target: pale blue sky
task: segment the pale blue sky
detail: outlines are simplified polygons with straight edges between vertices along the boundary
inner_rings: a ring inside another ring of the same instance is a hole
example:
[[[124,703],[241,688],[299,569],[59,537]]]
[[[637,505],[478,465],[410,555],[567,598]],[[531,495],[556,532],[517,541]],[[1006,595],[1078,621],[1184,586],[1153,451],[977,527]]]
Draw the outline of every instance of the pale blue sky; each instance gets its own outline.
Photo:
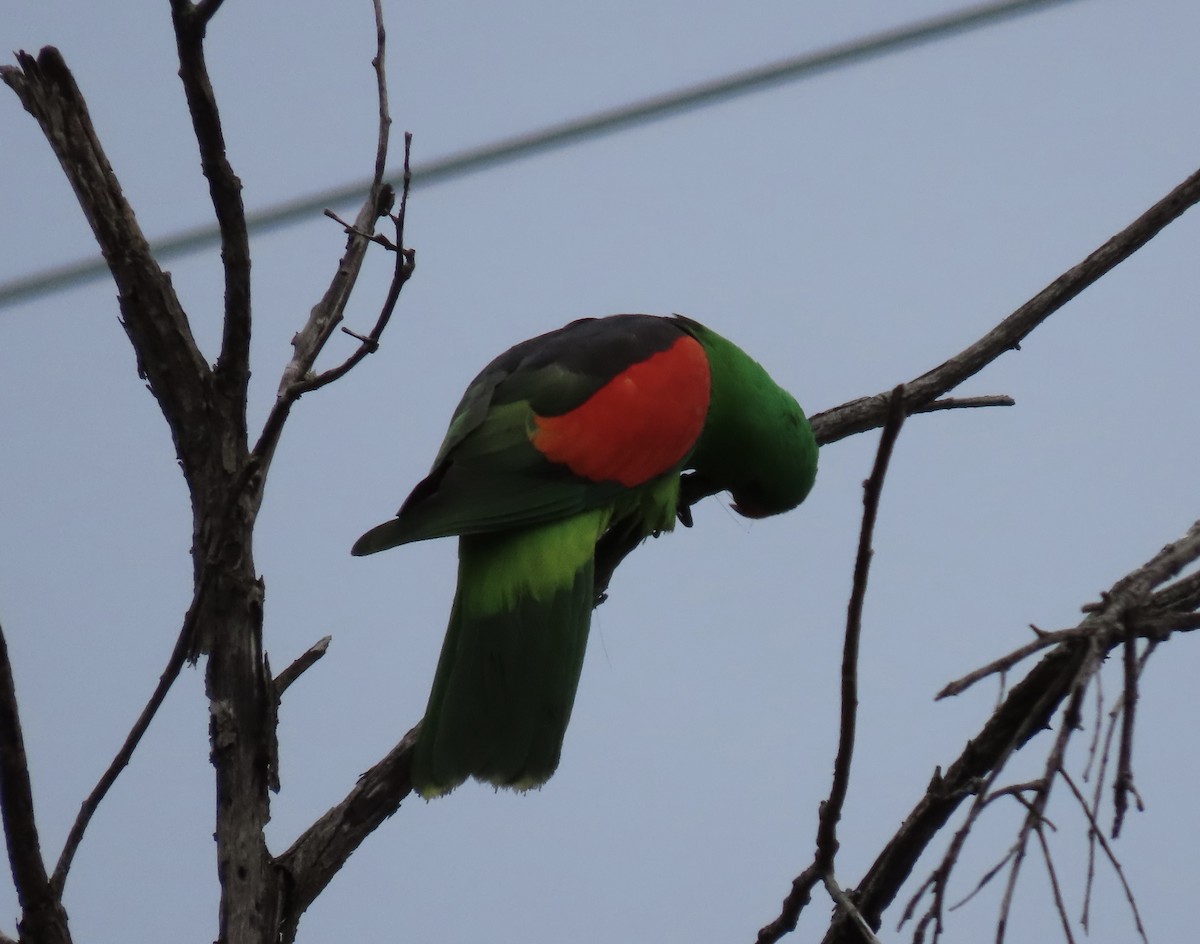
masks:
[[[276,801],[270,841],[279,852],[421,716],[452,593],[455,546],[445,540],[352,560],[351,541],[392,512],[429,465],[461,389],[485,362],[512,343],[580,316],[626,311],[685,312],[738,341],[814,412],[919,374],[970,342],[1200,166],[1199,8],[1188,0],[1078,2],[413,194],[407,235],[419,262],[381,351],[346,379],[298,404],[272,472],[255,552],[267,589],[266,645],[277,667],[332,633],[330,654],[286,694],[281,717],[283,791]],[[472,784],[433,804],[410,800],[358,852],[301,924],[300,940],[747,940],[775,914],[792,878],[808,861],[836,738],[838,659],[861,501],[875,433],[827,448],[813,495],[796,513],[751,525],[712,499],[697,509],[697,527],[648,543],[622,566],[595,624],[560,773],[540,792],[519,797]],[[924,789],[935,764],[950,762],[992,707],[995,685],[938,705],[931,697],[945,682],[1027,640],[1028,625],[1073,626],[1080,607],[1197,518],[1198,216],[1189,214],[964,389],[1015,396],[1016,408],[914,418],[903,431],[884,498],[863,639],[860,744],[843,826],[839,876],[851,886]],[[44,845],[53,858],[78,807],[144,703],[167,658],[190,594],[190,515],[165,424],[137,376],[109,281],[0,310],[0,612],[18,678]],[[417,160],[955,8],[935,2],[386,3],[393,120],[414,133]],[[367,174],[374,156],[371,4],[228,0],[210,31],[209,57],[232,159],[251,209]],[[201,673],[187,670],[92,826],[71,874],[66,903],[79,940],[212,940],[217,917],[207,725]],[[147,233],[159,235],[211,219],[178,80],[167,3],[9,2],[0,13],[0,48],[60,47],[89,101],[100,136]],[[1188,731],[1196,714],[1196,640],[1181,637],[1152,660],[1140,704],[1135,774],[1149,809],[1129,822],[1118,845],[1153,941],[1184,940],[1194,925],[1185,895],[1198,875],[1197,758]],[[84,219],[36,125],[4,90],[1,281],[93,251]],[[317,214],[310,222],[255,239],[254,423],[262,421],[295,332],[331,275],[343,237]],[[202,344],[212,353],[220,309],[217,253],[211,250],[169,266]],[[1010,941],[1058,934],[1041,864],[1027,863]],[[1056,802],[1054,843],[1073,915],[1078,911],[1086,844],[1078,811]],[[1007,849],[1020,810],[997,808],[960,866],[962,892]],[[1100,867],[1091,942],[1130,942],[1134,929],[1111,872]],[[952,940],[986,939],[996,916],[999,887],[951,916]],[[387,284],[382,252],[366,270],[348,324],[368,329]],[[807,911],[797,941],[818,935],[830,910],[820,901]],[[1014,782],[1031,775],[1046,746],[1038,740],[1011,769]],[[0,927],[12,933],[15,898],[1,889]]]

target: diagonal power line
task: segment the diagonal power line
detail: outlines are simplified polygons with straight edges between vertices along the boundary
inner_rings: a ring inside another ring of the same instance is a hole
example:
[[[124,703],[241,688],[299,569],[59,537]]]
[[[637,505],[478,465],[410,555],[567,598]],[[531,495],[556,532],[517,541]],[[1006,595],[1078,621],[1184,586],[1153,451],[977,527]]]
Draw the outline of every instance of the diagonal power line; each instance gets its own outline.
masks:
[[[853,41],[766,64],[464,150],[413,167],[412,188],[444,182],[588,139],[634,127],[833,69],[935,41],[1063,3],[1070,0],[1005,0],[976,6],[877,33]],[[309,218],[327,208],[340,208],[363,199],[371,184],[366,179],[286,201],[247,214],[248,229],[256,234]],[[104,277],[109,272],[103,259],[96,257],[73,262],[0,283],[0,308]],[[152,250],[160,261],[218,243],[220,233],[215,223],[183,230],[152,243]]]

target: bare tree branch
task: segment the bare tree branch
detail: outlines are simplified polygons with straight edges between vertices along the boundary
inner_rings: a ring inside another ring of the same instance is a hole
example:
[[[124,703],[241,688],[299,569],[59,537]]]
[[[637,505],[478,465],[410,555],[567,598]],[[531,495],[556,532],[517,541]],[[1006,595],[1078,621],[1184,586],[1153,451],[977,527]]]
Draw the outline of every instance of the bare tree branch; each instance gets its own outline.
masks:
[[[167,274],[158,265],[98,139],[85,102],[58,49],[45,46],[35,58],[23,52],[17,54],[18,66],[0,66],[0,76],[17,94],[26,110],[37,120],[77,196],[117,285],[123,326],[136,352],[139,375],[147,380],[168,421],[185,475],[191,481],[210,460],[211,450],[205,411],[212,374],[193,338],[189,324]]]
[[[976,342],[933,369],[906,383],[906,405],[910,413],[956,387],[1006,352],[1018,349],[1021,341],[1048,317],[1140,248],[1200,199],[1200,171],[1197,171],[1125,228],[1011,314]],[[811,421],[819,443],[826,444],[880,426],[886,414],[887,394],[879,394],[852,401],[814,416]]]
[[[61,897],[48,880],[41,851],[14,681],[5,638],[0,628],[0,817],[3,823],[13,880],[22,912],[18,927],[21,937],[43,944],[69,944],[71,938]]]
[[[389,246],[395,255],[395,264],[392,278],[384,304],[374,326],[368,335],[361,336],[343,327],[342,331],[360,341],[359,347],[342,363],[319,374],[296,382],[291,390],[297,398],[304,393],[318,389],[339,379],[360,363],[366,356],[378,350],[380,339],[389,322],[402,289],[415,270],[415,251],[404,248],[404,229],[407,204],[411,182],[410,158],[412,137],[410,133],[406,133],[404,166],[400,208],[393,217],[396,233],[396,243]],[[378,243],[383,238],[367,234],[369,238]]]
[[[1138,667],[1136,639],[1128,633],[1123,642],[1123,709],[1117,771],[1113,782],[1114,802],[1114,815],[1112,833],[1114,839],[1118,837],[1127,811],[1129,793],[1136,793],[1132,768],[1132,756],[1135,715],[1138,698]],[[1138,805],[1141,809],[1140,799]]]
[[[332,637],[326,634],[290,665],[276,676],[273,683],[277,698],[309,668],[322,658],[326,654]]]
[[[186,661],[192,635],[189,620],[185,618],[185,623],[157,685],[118,752],[96,785],[84,800],[67,836],[52,877],[52,884],[58,894],[62,894],[77,849],[98,807],[128,763]],[[194,605],[189,611],[189,618],[194,621],[192,614],[200,612]]]
[[[1005,395],[985,395],[983,396],[938,399],[926,405],[909,410],[909,415],[949,410],[982,408],[1000,406],[1015,406],[1015,401],[1012,397]]]
[[[419,724],[411,729],[389,754],[360,777],[356,785],[341,803],[332,808],[303,833],[275,862],[287,877],[284,885],[285,893],[281,908],[281,944],[292,944],[299,920],[307,908],[328,884],[353,852],[378,826],[398,809],[402,800],[412,792],[411,775],[411,755],[421,728]]]
[[[1043,856],[1051,886],[1056,909],[1067,944],[1075,944],[1075,939],[1072,931],[1069,917],[1067,913],[1052,855],[1043,828],[1039,825],[1036,829],[1036,834]]]
[[[1079,804],[1090,824],[1090,834],[1095,837],[1118,878],[1130,908],[1138,933],[1144,944],[1148,944],[1148,940],[1132,888],[1129,884],[1120,862],[1111,846],[1103,836],[1103,832],[1081,791],[1066,770],[1060,770],[1059,774],[1067,785]]]
[[[390,212],[394,194],[384,177],[391,122],[388,106],[385,64],[386,36],[380,0],[373,0],[376,28],[377,52],[373,62],[376,74],[379,115],[374,176],[368,195],[347,235],[347,245],[333,278],[323,297],[313,308],[306,323],[292,340],[293,356],[283,372],[274,404],[252,453],[260,461],[270,461],[290,409],[306,390],[314,364],[329,338],[343,318],[345,309],[358,277],[366,252],[372,243],[375,221]],[[411,273],[412,256],[408,256],[409,270],[400,278],[401,259],[391,289],[397,293]],[[407,170],[410,138],[406,135],[406,149],[404,193],[405,199],[412,172]],[[379,318],[384,327],[391,312],[385,305],[388,316]],[[401,232],[403,220],[401,215],[396,221]],[[398,255],[403,257],[404,251],[400,245]],[[401,210],[407,209],[402,200]]]
[[[808,903],[812,885],[819,876],[847,918],[858,927],[865,940],[875,941],[873,930],[857,909],[852,896],[842,891],[835,878],[835,860],[839,846],[837,827],[847,794],[855,740],[858,703],[857,669],[863,610],[869,579],[873,536],[885,477],[897,437],[904,422],[904,388],[900,385],[892,391],[889,411],[870,476],[864,483],[864,508],[847,615],[841,671],[841,698],[839,742],[835,758],[830,793],[819,809],[816,848],[812,863],[794,880],[778,917],[759,930],[757,944],[771,944],[795,929],[801,911]]]
[[[224,399],[244,407],[231,413],[238,425],[237,434],[240,442],[246,439],[245,399],[250,372],[251,296],[249,239],[241,193],[242,186],[229,161],[219,113],[204,54],[204,40],[208,24],[220,6],[220,0],[194,5],[188,0],[170,0],[182,81],[200,154],[202,171],[208,183],[211,200],[220,232],[225,291],[222,347],[216,369],[216,378]]]
[[[1090,605],[1081,626],[1092,630],[1062,642],[1045,655],[1010,693],[945,773],[936,772],[929,788],[857,886],[856,904],[873,927],[911,872],[921,854],[966,797],[977,794],[974,806],[980,806],[979,791],[989,785],[1010,755],[1049,723],[1061,704],[1076,693],[1108,652],[1123,643],[1124,621],[1156,602],[1155,587],[1174,578],[1182,569],[1200,559],[1200,522],[1196,522],[1182,538],[1168,545],[1146,563],[1115,583],[1098,604]],[[844,919],[835,919],[824,939],[826,943],[854,941],[856,932]],[[944,889],[946,865],[964,841],[969,822],[958,831],[937,880]],[[1046,780],[1060,773],[1062,767],[1046,771]],[[1067,730],[1073,721],[1066,717],[1062,726]],[[1045,807],[1034,802],[1040,816]]]

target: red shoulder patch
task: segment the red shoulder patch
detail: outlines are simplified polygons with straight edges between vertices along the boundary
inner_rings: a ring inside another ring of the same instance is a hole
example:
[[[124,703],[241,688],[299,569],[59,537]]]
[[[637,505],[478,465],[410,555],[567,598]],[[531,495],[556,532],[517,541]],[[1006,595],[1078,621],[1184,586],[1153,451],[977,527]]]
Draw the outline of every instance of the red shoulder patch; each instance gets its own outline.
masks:
[[[531,442],[549,461],[566,465],[573,473],[593,481],[615,481],[627,487],[636,487],[674,467],[689,453],[704,426],[710,397],[710,375],[707,357],[700,342],[686,334],[667,349],[623,370],[578,407],[562,415],[547,417],[535,415]]]

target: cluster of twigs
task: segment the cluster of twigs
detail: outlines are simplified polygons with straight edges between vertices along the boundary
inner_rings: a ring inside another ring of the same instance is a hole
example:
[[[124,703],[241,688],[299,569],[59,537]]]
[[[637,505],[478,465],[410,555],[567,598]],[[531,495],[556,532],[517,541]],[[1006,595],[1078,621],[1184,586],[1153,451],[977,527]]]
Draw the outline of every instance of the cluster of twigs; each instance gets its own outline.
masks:
[[[225,308],[220,354],[212,365],[201,355],[169,279],[156,262],[95,134],[82,96],[58,51],[48,47],[0,73],[40,125],[80,200],[117,283],[124,326],[146,379],[168,422],[193,502],[195,589],[172,654],[152,696],[118,754],[82,806],[53,872],[47,873],[35,822],[14,683],[0,634],[0,806],[22,915],[18,928],[22,941],[68,944],[72,938],[61,902],[74,854],[96,809],[126,764],[186,660],[205,655],[218,809],[216,835],[221,886],[220,940],[230,942],[291,942],[304,912],[358,846],[411,792],[409,769],[415,727],[329,810],[278,856],[267,851],[264,834],[271,789],[278,789],[275,730],[280,697],[301,673],[324,655],[327,638],[274,677],[262,649],[262,587],[254,568],[250,540],[271,460],[298,398],[340,379],[377,348],[416,259],[404,245],[410,140],[407,135],[399,209],[385,177],[390,125],[384,64],[385,36],[379,0],[374,0],[377,34],[376,68],[379,122],[373,183],[360,212],[344,226],[348,243],[329,286],[294,339],[273,407],[252,445],[245,425],[251,321],[249,247],[240,187],[228,158],[204,55],[204,36],[222,0],[170,0],[184,87],[222,241]],[[1011,404],[1007,396],[947,398],[946,394],[1020,342],[1040,323],[1152,238],[1200,197],[1198,173],[965,350],[895,390],[849,402],[813,417],[814,430],[822,445],[881,426],[885,431],[865,496],[865,509],[843,658],[841,735],[830,795],[819,812],[815,855],[758,941],[775,941],[792,929],[819,881],[839,905],[825,941],[868,941],[930,842],[968,798],[974,797],[947,853],[906,910],[910,917],[928,895],[915,935],[942,933],[948,883],[965,840],[991,800],[1011,796],[1028,811],[1016,843],[994,874],[1010,869],[1000,933],[1031,837],[1037,839],[1051,868],[1043,815],[1054,783],[1064,781],[1086,813],[1092,845],[1120,870],[1097,820],[1112,744],[1116,743],[1113,835],[1118,831],[1134,789],[1132,750],[1139,673],[1151,651],[1173,632],[1200,627],[1200,575],[1171,580],[1200,554],[1200,527],[1190,532],[1112,588],[1077,627],[1046,634],[948,687],[945,696],[1044,653],[945,771],[938,770],[900,829],[852,890],[836,879],[837,827],[850,782],[856,711],[858,636],[873,524],[891,445],[905,416],[928,411]],[[1102,741],[1093,739],[1098,784],[1090,801],[1063,768],[1063,758],[1103,659],[1122,648],[1124,688]],[[318,371],[315,362],[340,324],[367,250],[374,243],[396,256],[389,292],[372,329],[364,335],[342,327],[359,345],[336,366]],[[1008,758],[1061,712],[1062,720],[1039,779],[1028,784],[998,784]],[[597,589],[602,595],[614,570],[635,545],[625,536],[610,533],[597,549]],[[684,509],[710,492],[702,481],[684,479]],[[374,231],[380,219],[391,220],[394,240]],[[1052,870],[1066,936],[1071,934]]]
[[[1075,942],[1046,835],[1046,811],[1055,782],[1064,782],[1086,818],[1089,856],[1083,920],[1086,927],[1097,845],[1123,886],[1139,935],[1146,937],[1134,895],[1098,820],[1115,731],[1121,731],[1112,786],[1113,804],[1112,838],[1118,837],[1132,795],[1141,806],[1134,783],[1132,751],[1139,678],[1151,652],[1172,633],[1200,628],[1200,572],[1175,580],[1182,570],[1200,559],[1200,522],[1195,522],[1188,532],[1113,586],[1099,602],[1085,606],[1086,617],[1076,627],[1051,634],[1034,629],[1039,638],[948,685],[938,697],[956,695],[983,678],[1005,673],[1035,652],[1052,648],[1025,680],[1053,673],[1037,707],[1014,732],[1012,743],[971,790],[975,797],[938,866],[918,889],[905,909],[902,923],[913,917],[927,894],[930,900],[915,927],[914,940],[920,941],[931,926],[935,943],[942,935],[950,879],[967,838],[986,807],[1001,797],[1013,797],[1027,810],[1016,839],[999,863],[981,877],[965,901],[1007,869],[997,928],[997,941],[1003,940],[1016,886],[1031,838],[1037,837],[1066,940]],[[1027,783],[997,785],[1011,754],[1037,733],[1056,712],[1060,715],[1057,731],[1045,758],[1041,777]],[[1082,726],[1084,698],[1093,686],[1096,693],[1096,717],[1085,777],[1095,768],[1095,786],[1089,802],[1064,764],[1068,745]],[[1107,733],[1101,738],[1103,706],[1100,672],[1107,654],[1118,648],[1122,651],[1123,691],[1109,718]],[[1146,641],[1141,654],[1137,650],[1139,640]]]

